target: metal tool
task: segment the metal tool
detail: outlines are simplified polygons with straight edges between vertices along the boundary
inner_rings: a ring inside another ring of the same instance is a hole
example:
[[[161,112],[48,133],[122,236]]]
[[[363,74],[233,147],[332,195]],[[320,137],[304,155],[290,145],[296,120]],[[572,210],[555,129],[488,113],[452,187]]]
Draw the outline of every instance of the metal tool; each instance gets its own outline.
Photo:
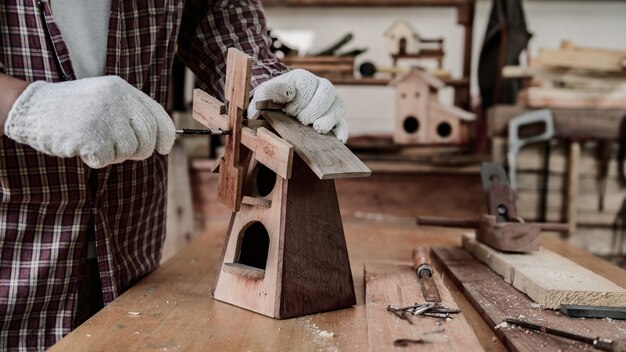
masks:
[[[412,344],[424,344],[429,343],[431,342],[421,339],[398,339],[394,341],[393,345],[399,347],[407,347]]]
[[[510,185],[506,172],[501,164],[493,162],[486,162],[481,165],[481,179],[487,198],[487,208],[488,214],[495,216],[498,223],[502,223],[512,221],[521,222],[517,216],[516,207],[516,197],[514,192]]]
[[[429,302],[424,304],[416,304],[412,306],[404,307],[400,307],[389,305],[387,306],[386,310],[394,314],[402,320],[406,320],[409,324],[413,324],[409,317],[410,315],[417,316],[422,316],[443,319],[453,319],[452,314],[457,314],[461,312],[460,309],[443,307],[434,302]]]
[[[218,131],[210,130],[188,129],[178,129],[177,131],[176,129],[176,134],[195,135],[210,135],[214,136],[221,135],[231,135],[231,131],[217,130]]]
[[[604,351],[617,352],[626,352],[626,339],[612,340],[598,337],[594,338],[591,338],[563,331],[542,326],[519,320],[515,319],[505,319],[505,323],[516,325],[525,328],[573,340],[585,343],[590,345],[597,349]]]
[[[622,307],[587,306],[581,305],[561,304],[559,309],[563,314],[569,317],[601,318],[608,318],[613,319],[626,320],[626,308]]]
[[[422,293],[426,302],[442,302],[436,285],[433,279],[433,268],[430,263],[428,250],[423,247],[415,247],[412,252],[413,269],[415,270],[417,278],[420,284]]]
[[[554,135],[554,124],[551,111],[546,109],[525,113],[510,120],[508,126],[508,151],[507,156],[509,171],[510,183],[512,188],[516,190],[516,180],[517,174],[516,169],[517,155],[521,148],[529,144],[547,141],[551,140]],[[545,125],[543,132],[526,138],[520,138],[520,129],[527,126],[541,123]]]

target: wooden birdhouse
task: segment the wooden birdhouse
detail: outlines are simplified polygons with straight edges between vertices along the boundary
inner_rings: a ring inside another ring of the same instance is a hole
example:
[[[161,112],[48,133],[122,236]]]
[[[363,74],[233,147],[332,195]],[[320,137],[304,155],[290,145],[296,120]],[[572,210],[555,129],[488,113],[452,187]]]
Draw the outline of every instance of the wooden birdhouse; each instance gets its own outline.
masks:
[[[394,135],[394,141],[399,144],[426,144],[430,145],[443,144],[466,144],[469,140],[469,131],[470,123],[475,120],[475,115],[459,108],[442,104],[437,99],[438,90],[445,87],[444,83],[437,78],[419,69],[413,69],[389,83],[396,88],[396,125]]]
[[[400,55],[415,54],[420,51],[420,38],[418,34],[408,22],[401,20],[397,20],[386,30],[384,34],[387,39],[387,49],[391,55]]]
[[[232,214],[213,289],[213,298],[268,316],[281,319],[349,307],[356,304],[353,282],[334,183],[335,178],[368,177],[372,172],[332,134],[321,135],[282,112],[282,107],[270,102],[258,103],[256,119],[242,121],[242,114],[248,103],[252,59],[234,48],[228,52],[225,96],[229,102],[228,115],[224,104],[200,90],[194,92],[193,117],[208,127],[230,132],[226,138],[225,153],[214,170],[219,172],[218,199],[232,210]]]

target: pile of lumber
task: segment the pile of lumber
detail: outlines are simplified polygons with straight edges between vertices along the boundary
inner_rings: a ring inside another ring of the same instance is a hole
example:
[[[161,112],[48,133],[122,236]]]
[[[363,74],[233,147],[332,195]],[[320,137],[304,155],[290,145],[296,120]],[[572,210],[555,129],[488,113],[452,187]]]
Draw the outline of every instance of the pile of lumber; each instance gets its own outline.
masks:
[[[283,63],[294,68],[299,68],[307,70],[321,76],[339,76],[354,77],[354,72],[355,58],[351,56],[289,56],[281,59]]]
[[[623,66],[626,58],[626,51],[618,50],[576,47],[565,40],[559,49],[542,49],[537,57],[532,59],[528,68],[512,66],[505,67],[503,71],[503,78],[531,78],[530,86],[520,94],[520,103],[532,107],[592,108],[626,108],[626,71]]]
[[[618,176],[618,167],[616,158],[612,158],[608,165],[607,177],[604,182],[600,176],[600,163],[597,157],[597,142],[585,142],[581,147],[580,167],[577,208],[577,218],[579,223],[583,228],[578,230],[583,232],[593,227],[595,233],[609,239],[612,235],[612,226],[621,209],[626,207],[626,188],[621,187]],[[540,208],[540,203],[542,195],[543,167],[544,156],[543,145],[530,145],[521,150],[517,160],[518,175],[517,180],[517,206],[518,214],[529,221],[537,221],[541,219]],[[563,141],[552,141],[548,182],[546,221],[552,222],[566,221],[567,199],[567,143]],[[506,144],[503,138],[494,138],[494,157],[497,161],[505,163]],[[603,206],[601,211],[599,205],[599,193],[605,188]]]

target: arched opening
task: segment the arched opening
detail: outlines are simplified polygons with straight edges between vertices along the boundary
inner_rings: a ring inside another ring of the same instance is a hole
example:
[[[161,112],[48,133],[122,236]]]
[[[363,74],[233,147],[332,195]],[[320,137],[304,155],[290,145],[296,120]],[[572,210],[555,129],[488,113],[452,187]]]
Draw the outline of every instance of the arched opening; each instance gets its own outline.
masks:
[[[447,138],[451,135],[452,131],[452,127],[450,123],[443,121],[445,122],[440,122],[437,127],[437,134],[442,138]]]
[[[257,195],[261,197],[265,197],[269,195],[273,190],[276,184],[277,178],[276,173],[264,165],[259,163],[256,168],[254,177],[255,181],[255,185],[254,190]]]
[[[407,42],[406,38],[401,38],[399,41],[399,49],[398,54],[402,55],[407,54]]]
[[[268,231],[262,223],[257,221],[248,226],[244,231],[241,240],[239,255],[237,262],[248,266],[264,270],[266,267],[270,241]]]
[[[407,133],[411,134],[415,133],[419,130],[420,126],[419,120],[414,116],[409,116],[407,117],[406,117],[403,123],[403,128]]]

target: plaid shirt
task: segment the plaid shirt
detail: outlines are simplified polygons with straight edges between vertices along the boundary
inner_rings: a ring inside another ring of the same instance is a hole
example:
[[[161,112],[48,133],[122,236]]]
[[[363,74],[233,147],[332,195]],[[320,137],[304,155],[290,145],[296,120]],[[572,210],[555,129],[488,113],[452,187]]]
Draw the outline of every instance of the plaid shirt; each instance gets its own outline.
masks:
[[[42,349],[53,344],[70,331],[76,308],[77,288],[85,255],[87,234],[95,228],[96,245],[105,305],[158,265],[165,226],[167,158],[156,154],[144,161],[131,161],[101,169],[96,173],[77,158],[61,159],[42,154],[3,136],[0,143],[0,349]],[[253,86],[282,73],[285,69],[270,52],[260,0],[235,1],[179,0],[112,0],[105,71],[107,75],[118,75],[162,104],[166,102],[172,59],[177,46],[181,58],[198,75],[202,88],[222,99],[227,47],[236,47],[255,57]],[[0,72],[28,81],[45,80],[51,82],[75,79],[67,48],[51,13],[50,0],[1,0],[0,5]],[[97,184],[91,185],[95,173]]]

